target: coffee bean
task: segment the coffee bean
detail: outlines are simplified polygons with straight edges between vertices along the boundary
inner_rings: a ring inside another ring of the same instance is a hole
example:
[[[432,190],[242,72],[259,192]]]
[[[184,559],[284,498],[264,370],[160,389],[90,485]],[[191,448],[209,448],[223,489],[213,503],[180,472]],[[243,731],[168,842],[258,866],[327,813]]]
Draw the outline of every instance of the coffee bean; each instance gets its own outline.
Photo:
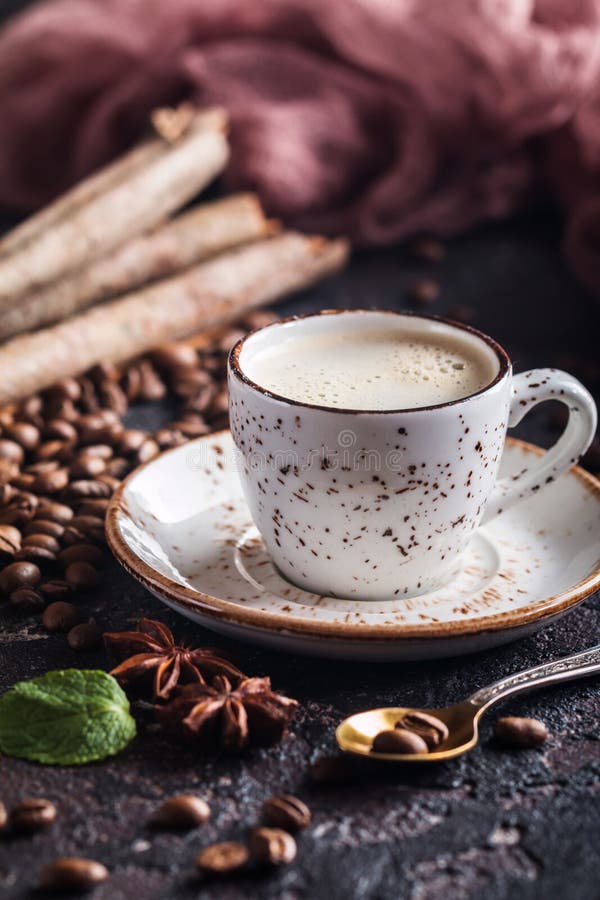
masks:
[[[158,455],[160,451],[158,444],[153,439],[149,438],[140,446],[134,455],[134,459],[137,464],[142,464],[152,459]]]
[[[81,389],[77,379],[70,377],[60,379],[45,391],[44,395],[47,399],[68,400],[76,402],[81,397]]]
[[[45,423],[43,430],[43,436],[50,441],[55,440],[67,443],[74,443],[77,439],[77,432],[75,428],[70,422],[60,419],[51,419]]]
[[[126,429],[120,439],[117,449],[118,452],[126,456],[136,452],[148,438],[147,432],[136,429]]]
[[[55,494],[61,491],[68,485],[69,479],[69,473],[67,469],[63,468],[58,468],[52,470],[38,473],[30,489],[35,493],[47,495]]]
[[[109,873],[105,866],[95,860],[73,857],[66,857],[57,859],[43,868],[40,882],[40,886],[43,890],[55,892],[62,891],[82,891],[89,890],[107,880]]]
[[[6,459],[19,465],[23,463],[25,456],[23,448],[20,444],[12,440],[0,439],[0,458]]]
[[[167,390],[165,385],[152,365],[149,361],[144,360],[139,363],[138,368],[141,380],[138,398],[145,401],[149,401],[162,399],[166,394]]]
[[[284,829],[288,831],[297,831],[305,828],[310,824],[311,814],[307,805],[293,795],[279,795],[268,798],[263,807],[263,816],[270,824]]]
[[[425,754],[429,752],[428,747],[424,739],[411,731],[399,728],[389,730],[385,730],[378,733],[373,740],[372,747],[373,752],[388,754]]]
[[[121,481],[105,472],[96,479],[109,487],[112,495],[116,489],[120,486]]]
[[[0,800],[0,832],[5,828],[8,822],[8,814],[4,803]]]
[[[415,711],[405,713],[395,724],[395,727],[408,730],[420,736],[425,742],[430,750],[435,749],[448,738],[448,729],[444,722],[437,718],[426,713]]]
[[[279,865],[292,863],[296,855],[296,843],[293,837],[287,832],[279,828],[260,827],[251,832],[248,843],[252,857],[259,863],[265,865]]]
[[[173,373],[173,380],[171,388],[174,394],[179,397],[184,398],[195,396],[199,391],[208,387],[214,388],[214,381],[211,374],[202,369],[193,369],[195,370],[178,371]]]
[[[211,812],[208,804],[202,799],[193,795],[182,794],[170,798],[160,805],[151,817],[152,824],[158,827],[178,829],[186,829],[193,828],[208,821]]]
[[[72,591],[66,581],[60,579],[52,579],[45,582],[39,586],[39,590],[45,595],[51,598],[56,599],[63,598]]]
[[[103,443],[99,443],[97,444],[87,445],[84,450],[85,455],[98,457],[104,460],[105,462],[112,458],[114,451],[110,445]]]
[[[103,521],[110,502],[108,499],[93,499],[91,500],[84,500],[78,507],[78,514],[80,515],[93,516]]]
[[[132,467],[132,463],[123,457],[115,457],[106,464],[106,474],[121,480],[128,474]]]
[[[33,424],[37,427],[43,426],[43,419],[42,415],[43,403],[40,396],[34,394],[22,401],[19,405],[16,418],[24,420]]]
[[[423,279],[410,286],[408,293],[411,300],[418,305],[428,305],[433,303],[440,297],[440,287],[439,283],[431,279]]]
[[[201,417],[197,417],[196,422],[189,419],[183,419],[176,423],[178,429],[183,435],[184,441],[193,438],[202,436],[209,433],[212,429]]]
[[[106,468],[106,463],[101,457],[84,453],[73,461],[69,469],[71,478],[76,479],[83,479],[94,478],[104,472]]]
[[[82,515],[77,514],[70,523],[69,528],[75,529],[87,539],[96,542],[104,542],[104,521],[96,516]]]
[[[10,604],[14,607],[24,612],[36,612],[44,609],[46,602],[42,595],[35,588],[29,587],[21,587],[10,593],[9,600]]]
[[[55,555],[60,552],[60,545],[56,538],[50,535],[42,533],[33,533],[27,535],[23,540],[23,546],[29,547],[32,546],[41,547]]]
[[[79,651],[84,651],[94,649],[100,646],[102,635],[100,630],[94,622],[90,622],[77,624],[71,628],[67,635],[67,642],[72,649]]]
[[[14,556],[15,561],[24,561],[37,564],[41,564],[54,561],[57,558],[55,553],[39,546],[23,546]]]
[[[72,400],[55,398],[56,399],[48,399],[45,404],[44,412],[48,420],[59,420],[74,424],[79,418],[80,414]]]
[[[186,442],[186,438],[180,430],[176,428],[170,428],[166,427],[156,432],[154,437],[161,450],[171,449]]]
[[[198,360],[196,352],[194,348],[188,344],[180,342],[170,342],[162,345],[155,349],[150,355],[152,362],[160,369],[166,370],[179,369],[192,369],[196,368],[198,364]]]
[[[35,475],[31,473],[19,472],[15,464],[9,461],[0,459],[0,481],[9,480],[13,483],[11,484],[20,491],[26,492],[30,492],[36,479]],[[12,475],[9,471],[9,466],[13,466]]]
[[[42,623],[49,632],[67,633],[79,622],[81,617],[79,611],[73,604],[60,600],[51,603],[44,611],[42,618]]]
[[[0,524],[23,525],[32,519],[36,513],[38,506],[38,499],[35,495],[28,492],[17,491],[4,506],[0,510]]]
[[[99,578],[98,572],[90,563],[81,561],[72,563],[65,569],[65,579],[67,583],[71,588],[84,590],[93,588],[98,584]]]
[[[9,818],[10,827],[16,832],[25,832],[30,833],[44,829],[53,823],[57,816],[57,812],[56,808],[52,802],[43,798],[29,798],[22,801],[12,809]]]
[[[187,408],[193,411],[203,413],[208,409],[217,393],[218,389],[215,384],[209,384],[197,390],[186,392],[178,391],[174,385],[173,390],[176,395],[186,399],[186,404]]]
[[[74,543],[61,551],[58,557],[59,563],[65,568],[74,563],[83,562],[89,563],[93,566],[101,566],[104,557],[101,550],[96,546],[91,543]]]
[[[0,554],[7,556],[13,556],[21,548],[21,533],[15,526],[5,524],[0,526]]]
[[[30,451],[34,449],[40,442],[40,430],[31,424],[26,422],[17,422],[6,428],[6,435],[18,444],[25,450]]]
[[[47,498],[41,497],[37,507],[37,515],[41,518],[65,525],[73,518],[74,513],[70,507]]]
[[[24,561],[11,563],[0,572],[0,590],[5,594],[11,594],[15,589],[25,586],[35,586],[41,581],[41,573],[39,567],[33,563]]]
[[[26,536],[33,534],[42,534],[49,535],[57,539],[61,537],[64,531],[64,525],[54,521],[42,518],[39,518],[37,515],[24,529],[23,534]]]
[[[450,307],[447,312],[449,318],[462,323],[470,323],[475,319],[476,313],[475,309],[471,306],[464,304],[457,304]]]
[[[545,742],[548,737],[548,730],[542,721],[533,718],[519,717],[504,717],[496,720],[494,724],[494,733],[497,739],[510,746],[517,748],[529,748],[536,747]]]
[[[92,366],[86,373],[86,377],[97,386],[101,386],[105,383],[115,383],[119,381],[120,374],[116,366],[112,363],[108,361],[103,361]]]
[[[212,875],[221,875],[235,872],[245,867],[249,860],[249,850],[243,843],[231,841],[229,842],[216,843],[203,849],[196,857],[196,866],[202,873]]]
[[[124,416],[128,408],[128,400],[126,395],[118,383],[106,382],[98,387],[98,393],[100,402],[103,407],[117,412],[120,416]]]
[[[321,785],[352,784],[356,782],[357,776],[357,768],[353,761],[344,756],[338,755],[325,755],[317,758],[312,764],[309,771],[310,778],[314,782]]]
[[[137,364],[135,364],[128,367],[121,380],[121,386],[129,402],[137,401],[141,388],[142,379]]]
[[[67,499],[78,500],[76,499],[99,498],[105,498],[110,496],[112,492],[110,486],[97,479],[86,479],[74,481],[64,490],[63,496]]]

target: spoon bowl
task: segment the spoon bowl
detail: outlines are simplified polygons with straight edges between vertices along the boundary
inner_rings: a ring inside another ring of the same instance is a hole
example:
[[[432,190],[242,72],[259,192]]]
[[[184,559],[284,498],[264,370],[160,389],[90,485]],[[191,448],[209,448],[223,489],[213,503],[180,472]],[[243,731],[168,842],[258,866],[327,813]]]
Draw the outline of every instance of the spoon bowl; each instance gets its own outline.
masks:
[[[355,755],[395,762],[438,762],[458,756],[474,747],[478,741],[478,719],[483,710],[468,700],[451,706],[435,709],[420,709],[400,707],[387,707],[360,712],[345,719],[336,729],[336,740],[341,750]],[[439,719],[447,726],[449,733],[448,738],[431,752],[417,754],[403,754],[375,752],[371,750],[373,739],[380,731],[393,729],[402,716],[414,712],[426,713]]]

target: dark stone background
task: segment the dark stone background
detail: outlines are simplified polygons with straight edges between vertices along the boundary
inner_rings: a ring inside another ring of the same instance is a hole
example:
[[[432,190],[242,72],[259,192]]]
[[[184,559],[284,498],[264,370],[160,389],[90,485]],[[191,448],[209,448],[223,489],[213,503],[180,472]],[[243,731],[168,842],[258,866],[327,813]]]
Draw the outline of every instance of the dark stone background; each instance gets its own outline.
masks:
[[[206,759],[171,747],[145,727],[133,744],[114,760],[78,768],[53,768],[0,759],[0,798],[10,805],[24,796],[47,796],[59,805],[59,819],[50,831],[30,837],[0,839],[0,895],[8,900],[30,896],[42,864],[58,855],[82,854],[103,861],[111,870],[111,879],[94,893],[94,900],[136,900],[178,898],[285,898],[453,900],[466,897],[580,900],[598,899],[598,835],[600,831],[600,683],[594,679],[563,685],[506,702],[504,711],[541,717],[553,732],[550,741],[537,751],[513,752],[499,749],[490,738],[490,720],[484,721],[481,745],[466,757],[429,769],[378,768],[349,787],[316,787],[307,778],[308,765],[320,752],[334,750],[334,725],[351,711],[387,704],[435,706],[451,703],[505,674],[592,645],[600,632],[600,598],[589,599],[561,622],[519,643],[470,657],[406,665],[329,662],[272,653],[222,639],[172,614],[113,562],[102,586],[85,606],[104,629],[123,629],[143,614],[160,618],[189,641],[227,647],[247,673],[271,675],[276,688],[300,700],[300,711],[288,738],[278,747],[239,758]],[[474,323],[500,340],[513,356],[517,370],[528,366],[558,364],[576,371],[598,394],[600,382],[598,351],[600,305],[578,287],[560,260],[558,224],[539,216],[483,228],[452,243],[447,258],[436,267],[417,263],[399,249],[358,254],[345,273],[280,306],[281,311],[297,312],[330,306],[407,307],[407,287],[426,272],[440,279],[443,291],[431,310],[444,314],[457,302],[475,308]],[[298,793],[313,807],[314,825],[300,836],[297,861],[283,870],[204,885],[194,878],[193,861],[198,849],[212,841],[241,837],[256,822],[263,798],[279,790]],[[105,653],[74,654],[62,636],[45,634],[37,619],[17,619],[0,609],[0,690],[56,667],[106,667]],[[198,792],[210,801],[214,816],[204,828],[181,835],[151,832],[144,823],[160,799],[178,791]],[[547,406],[531,414],[518,434],[544,444],[552,441]],[[132,424],[158,425],[159,410],[142,407],[130,416]]]

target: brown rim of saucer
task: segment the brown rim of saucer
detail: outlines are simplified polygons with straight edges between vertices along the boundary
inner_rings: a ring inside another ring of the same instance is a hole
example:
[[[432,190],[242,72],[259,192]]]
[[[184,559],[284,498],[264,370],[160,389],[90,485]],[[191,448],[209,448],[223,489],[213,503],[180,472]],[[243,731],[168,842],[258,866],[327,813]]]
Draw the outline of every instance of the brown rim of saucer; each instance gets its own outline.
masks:
[[[130,482],[144,469],[169,454],[187,450],[199,441],[218,441],[229,437],[229,430],[225,429],[167,451],[135,469],[119,486],[111,499],[106,518],[106,536],[109,547],[122,566],[148,589],[166,599],[176,607],[182,607],[213,619],[268,632],[285,632],[293,636],[312,638],[325,638],[362,641],[366,638],[381,643],[403,639],[439,639],[521,627],[541,620],[554,618],[575,605],[600,587],[600,559],[593,571],[568,589],[558,594],[543,598],[525,609],[504,612],[465,622],[448,622],[436,625],[352,625],[341,623],[308,621],[293,615],[254,610],[179,584],[158,572],[135,554],[122,537],[118,517],[128,514],[124,493]],[[568,470],[595,497],[600,501],[600,481],[577,465]],[[506,443],[541,457],[545,451],[524,441],[509,437]]]
[[[329,309],[283,318],[250,332],[238,341],[230,351],[228,359],[229,370],[233,376],[254,390],[268,398],[276,400],[291,406],[349,415],[379,415],[419,413],[458,405],[487,392],[491,388],[500,382],[511,369],[511,361],[504,348],[492,338],[472,326],[439,316],[422,314],[410,311],[400,311],[385,309],[361,309]],[[408,317],[436,322],[468,333],[480,339],[494,351],[499,363],[498,373],[491,381],[478,391],[465,397],[436,404],[405,409],[375,410],[344,408],[303,402],[271,392],[249,378],[242,369],[239,358],[245,342],[260,332],[288,323],[323,316],[351,314],[374,314]]]

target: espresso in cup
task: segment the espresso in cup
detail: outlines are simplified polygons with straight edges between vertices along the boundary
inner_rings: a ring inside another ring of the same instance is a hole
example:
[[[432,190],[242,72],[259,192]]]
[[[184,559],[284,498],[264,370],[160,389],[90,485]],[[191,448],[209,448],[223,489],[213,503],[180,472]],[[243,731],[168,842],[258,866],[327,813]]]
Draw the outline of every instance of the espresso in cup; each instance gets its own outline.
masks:
[[[458,335],[442,334],[433,335],[419,328],[397,332],[380,329],[311,335],[289,335],[251,361],[248,371],[249,376],[268,391],[302,403],[355,410],[387,410],[417,408],[445,403],[474,394],[490,383],[496,372],[494,361]]]
[[[467,326],[432,317],[374,310],[344,310],[319,313],[273,323],[239,341],[230,353],[228,369],[231,431],[239,456],[238,472],[248,505],[272,561],[285,578],[316,595],[390,602],[439,589],[458,574],[466,547],[479,525],[524,499],[545,489],[584,453],[595,431],[596,413],[592,397],[576,379],[560,370],[544,369],[514,374],[507,354],[492,338]],[[560,441],[524,471],[510,478],[497,478],[506,434],[533,406],[548,399],[557,399],[566,404],[570,416]]]

